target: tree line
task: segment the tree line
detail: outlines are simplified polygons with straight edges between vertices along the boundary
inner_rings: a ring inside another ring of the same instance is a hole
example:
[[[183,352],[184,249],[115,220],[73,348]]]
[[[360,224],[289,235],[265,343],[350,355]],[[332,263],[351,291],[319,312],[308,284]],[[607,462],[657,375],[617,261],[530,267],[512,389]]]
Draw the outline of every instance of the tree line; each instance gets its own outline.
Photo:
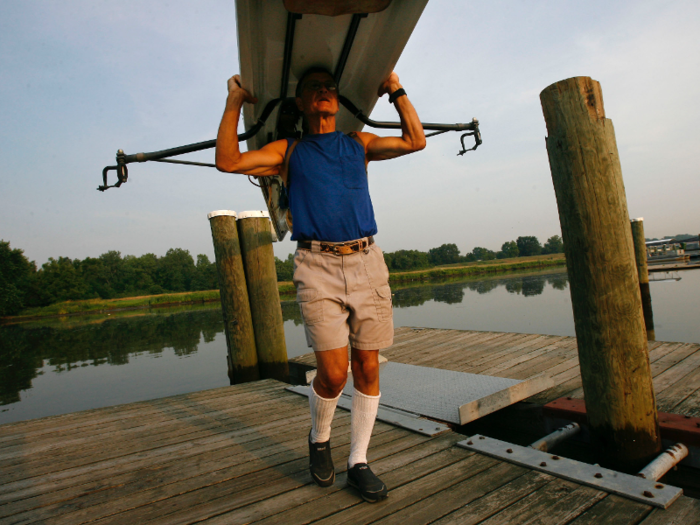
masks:
[[[513,241],[508,241],[502,244],[501,250],[496,252],[483,247],[475,247],[471,252],[461,255],[458,247],[455,243],[445,244],[431,249],[427,252],[416,250],[400,250],[393,252],[384,252],[384,258],[390,271],[405,271],[425,269],[441,265],[521,257],[548,254],[563,253],[563,242],[560,236],[554,235],[542,245],[536,236],[522,236]],[[276,258],[278,281],[291,281],[293,273],[293,257],[291,253],[285,261]]]
[[[165,256],[159,257],[151,253],[138,257],[130,255],[123,256],[117,251],[109,251],[95,258],[89,256],[83,260],[65,257],[51,258],[39,268],[24,255],[23,250],[11,247],[9,242],[0,241],[0,316],[15,315],[25,308],[44,306],[68,300],[103,299],[214,289],[218,288],[216,266],[202,253],[194,259],[188,250],[177,248],[168,250]]]
[[[151,253],[138,257],[130,255],[122,256],[119,251],[109,251],[95,258],[89,256],[83,260],[65,257],[51,258],[39,268],[23,254],[23,250],[11,247],[9,242],[0,241],[0,316],[15,315],[25,308],[47,306],[58,302],[91,299],[104,299],[218,289],[216,265],[205,254],[198,254],[195,260],[187,249],[173,248],[161,257]],[[400,250],[383,254],[388,267],[392,271],[417,270],[447,264],[563,252],[561,237],[554,235],[542,246],[535,236],[519,237],[503,244],[499,252],[476,246],[469,254],[461,255],[457,244],[444,244],[427,252],[415,250]],[[294,256],[290,254],[285,261],[275,257],[278,281],[292,281]]]

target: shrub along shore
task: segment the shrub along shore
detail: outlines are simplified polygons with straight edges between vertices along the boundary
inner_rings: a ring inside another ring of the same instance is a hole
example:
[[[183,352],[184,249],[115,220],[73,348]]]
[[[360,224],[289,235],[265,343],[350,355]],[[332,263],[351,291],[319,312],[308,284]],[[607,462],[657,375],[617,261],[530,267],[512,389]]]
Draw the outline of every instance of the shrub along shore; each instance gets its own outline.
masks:
[[[102,313],[151,308],[168,307],[178,305],[197,304],[220,301],[219,290],[200,291],[151,295],[112,299],[94,299],[56,303],[49,306],[25,309],[20,315],[1,318],[11,322],[47,317]],[[389,283],[407,283],[407,282],[440,280],[457,277],[501,274],[530,269],[544,269],[552,267],[565,266],[566,262],[563,254],[546,255],[444,265],[424,270],[401,272],[390,272]],[[278,282],[280,296],[287,299],[292,298],[296,291],[292,282]]]

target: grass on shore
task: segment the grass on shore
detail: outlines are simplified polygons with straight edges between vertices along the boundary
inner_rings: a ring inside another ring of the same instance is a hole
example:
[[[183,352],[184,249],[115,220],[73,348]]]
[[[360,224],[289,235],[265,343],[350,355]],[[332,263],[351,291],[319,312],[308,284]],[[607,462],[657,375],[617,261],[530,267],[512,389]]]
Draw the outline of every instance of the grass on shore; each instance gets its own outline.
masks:
[[[113,299],[97,299],[63,302],[44,307],[26,309],[19,315],[4,319],[15,321],[32,318],[62,316],[75,314],[96,313],[211,302],[220,300],[219,290],[174,293]],[[542,256],[451,264],[423,270],[391,273],[389,279],[390,283],[435,280],[461,276],[493,274],[528,269],[538,269],[565,265],[564,254]],[[292,282],[278,282],[280,296],[290,296],[297,293]]]
[[[404,282],[408,281],[441,279],[458,276],[479,275],[502,273],[519,270],[547,268],[566,265],[564,254],[545,255],[496,260],[449,264],[423,270],[390,273],[389,282]]]

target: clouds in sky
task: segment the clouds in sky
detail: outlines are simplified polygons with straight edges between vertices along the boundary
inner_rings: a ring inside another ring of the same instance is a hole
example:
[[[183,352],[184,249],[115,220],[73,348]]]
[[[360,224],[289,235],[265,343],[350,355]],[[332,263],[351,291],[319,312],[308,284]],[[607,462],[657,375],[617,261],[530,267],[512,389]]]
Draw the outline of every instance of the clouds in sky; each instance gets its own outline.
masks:
[[[370,165],[372,195],[380,229],[379,242],[385,250],[428,248],[455,241],[464,253],[479,245],[498,250],[503,242],[521,235],[536,235],[542,240],[560,231],[544,141],[545,131],[538,93],[554,81],[584,74],[602,82],[607,116],[614,121],[631,217],[644,216],[647,236],[700,231],[698,152],[700,106],[696,92],[700,83],[700,3],[687,1],[585,2],[528,1],[478,2],[431,0],[398,64],[397,73],[424,121],[461,122],[478,117],[485,141],[480,149],[457,158],[459,134],[446,134],[430,139],[428,148],[417,155]],[[118,147],[130,153],[160,149],[214,138],[224,103],[226,78],[238,70],[234,1],[107,2],[83,1],[29,1],[0,4],[0,236],[41,263],[51,256],[82,258],[115,249],[125,254],[163,253],[171,246],[213,255],[206,213],[221,208],[240,211],[265,207],[260,192],[243,178],[204,168],[190,168],[152,163],[130,165],[130,180],[122,189],[97,192],[102,167],[112,163]],[[376,119],[395,119],[394,109],[382,99],[371,116]],[[274,248],[281,258],[294,249],[288,239]],[[189,157],[211,162],[212,151]]]

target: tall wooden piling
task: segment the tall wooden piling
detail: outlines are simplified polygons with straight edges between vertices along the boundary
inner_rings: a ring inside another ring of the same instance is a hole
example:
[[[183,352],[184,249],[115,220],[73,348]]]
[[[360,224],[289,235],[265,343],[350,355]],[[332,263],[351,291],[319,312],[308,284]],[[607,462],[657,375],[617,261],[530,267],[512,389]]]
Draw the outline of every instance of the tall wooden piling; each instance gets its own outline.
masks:
[[[260,379],[254,333],[248,295],[236,221],[236,212],[221,209],[208,214],[213,239],[228,352],[228,373],[231,385]]]
[[[643,218],[631,219],[631,228],[633,240],[637,270],[641,296],[643,312],[648,341],[655,341],[655,333],[651,297],[649,283],[648,265],[643,222]]]
[[[581,374],[591,434],[600,462],[625,471],[636,471],[661,451],[661,446],[656,405],[648,356],[648,347],[642,310],[634,251],[621,170],[612,122],[605,117],[600,84],[588,77],[577,77],[558,82],[544,89],[540,96],[548,133],[546,143],[563,236],[578,345]]]
[[[289,374],[287,353],[274,257],[271,226],[267,211],[251,211],[239,213],[237,223],[246,276],[257,349],[258,362],[261,378],[271,378],[287,381]]]

